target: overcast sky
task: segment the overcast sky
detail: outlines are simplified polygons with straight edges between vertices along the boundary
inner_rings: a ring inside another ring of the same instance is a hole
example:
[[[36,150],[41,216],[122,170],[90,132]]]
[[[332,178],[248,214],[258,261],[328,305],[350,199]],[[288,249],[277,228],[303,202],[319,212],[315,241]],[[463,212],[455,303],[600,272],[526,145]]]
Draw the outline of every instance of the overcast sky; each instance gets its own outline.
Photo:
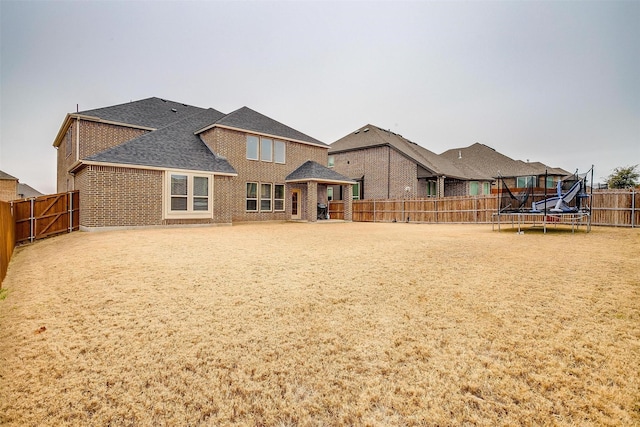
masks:
[[[102,107],[155,96],[228,113],[244,105],[329,144],[364,125],[372,124],[398,133],[436,153],[481,142],[514,159],[537,161],[570,171],[585,170],[595,163],[595,181],[601,181],[617,166],[640,164],[640,1],[484,2],[364,2],[183,1],[179,2],[124,1],[1,1],[1,126],[0,169],[45,193],[55,192],[56,151],[51,145],[67,113]]]

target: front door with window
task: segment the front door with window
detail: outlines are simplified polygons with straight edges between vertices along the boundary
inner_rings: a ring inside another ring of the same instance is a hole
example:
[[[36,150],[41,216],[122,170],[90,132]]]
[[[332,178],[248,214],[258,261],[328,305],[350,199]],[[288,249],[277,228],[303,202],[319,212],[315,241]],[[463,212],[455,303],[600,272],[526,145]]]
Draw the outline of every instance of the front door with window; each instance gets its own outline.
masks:
[[[297,220],[301,219],[300,198],[300,190],[292,190],[291,209],[292,215],[291,213],[291,218],[295,220],[297,219]]]

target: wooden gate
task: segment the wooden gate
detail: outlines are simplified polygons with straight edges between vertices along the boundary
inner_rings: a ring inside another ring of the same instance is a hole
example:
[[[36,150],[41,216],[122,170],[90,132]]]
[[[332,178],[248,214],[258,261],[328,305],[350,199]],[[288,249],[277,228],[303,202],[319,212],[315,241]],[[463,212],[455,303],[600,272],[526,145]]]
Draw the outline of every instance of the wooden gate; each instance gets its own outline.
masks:
[[[15,220],[15,235],[16,243],[28,242],[58,234],[71,232],[79,229],[79,191],[74,191],[12,202],[13,213]]]

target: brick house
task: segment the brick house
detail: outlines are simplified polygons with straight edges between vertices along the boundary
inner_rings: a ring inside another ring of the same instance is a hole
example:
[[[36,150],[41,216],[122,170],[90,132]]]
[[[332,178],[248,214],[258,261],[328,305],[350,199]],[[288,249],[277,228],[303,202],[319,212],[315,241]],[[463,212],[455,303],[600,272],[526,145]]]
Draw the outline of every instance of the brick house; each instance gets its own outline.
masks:
[[[13,200],[17,198],[18,190],[18,179],[0,170],[0,201],[9,201]]]
[[[157,98],[149,98],[120,105],[67,114],[53,145],[57,150],[57,191],[80,190],[80,227],[85,230],[114,227],[159,226],[182,224],[229,224],[240,221],[306,220],[317,221],[317,204],[327,202],[327,186],[344,187],[347,193],[353,183],[350,179],[326,167],[328,145],[246,107],[241,108],[229,114]],[[351,220],[351,200],[345,200],[345,220]]]
[[[549,167],[539,162],[524,162],[520,160],[515,160],[503,154],[484,144],[475,143],[467,147],[451,149],[440,154],[440,156],[446,158],[465,174],[469,176],[485,176],[492,180],[491,188],[493,192],[497,192],[499,187],[496,179],[502,176],[509,189],[519,189],[526,188],[531,181],[534,188],[554,188],[558,181],[571,174],[563,169]]]
[[[329,167],[357,182],[353,189],[355,199],[392,199],[455,196],[470,194],[469,181],[491,182],[491,178],[479,173],[465,174],[448,160],[397,134],[374,125],[368,124],[332,143],[329,150]],[[338,187],[330,191],[330,197],[339,201],[344,195]]]

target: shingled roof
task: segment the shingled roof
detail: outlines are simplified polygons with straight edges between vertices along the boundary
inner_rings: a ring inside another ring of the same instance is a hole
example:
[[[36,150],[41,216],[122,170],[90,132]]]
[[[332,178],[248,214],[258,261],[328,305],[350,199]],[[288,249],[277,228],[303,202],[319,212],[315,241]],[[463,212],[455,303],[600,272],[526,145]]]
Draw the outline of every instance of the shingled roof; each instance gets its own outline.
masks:
[[[213,127],[218,126],[226,127],[254,132],[261,134],[307,143],[320,146],[328,147],[326,144],[320,141],[294,129],[266,116],[255,111],[247,107],[243,107],[210,124],[197,132],[200,133]]]
[[[356,182],[336,172],[333,170],[321,165],[314,161],[307,161],[291,173],[285,178],[286,182],[317,181],[328,183],[332,183],[353,184]]]
[[[453,178],[466,179],[471,178],[466,175],[447,159],[441,157],[427,149],[395,133],[373,125],[368,124],[338,140],[330,145],[329,154],[335,154],[350,151],[381,146],[388,146],[392,147],[435,175],[442,175]]]
[[[467,147],[451,149],[440,154],[440,156],[448,159],[457,167],[467,172],[474,171],[490,178],[495,178],[499,176],[509,177],[539,175],[543,175],[546,168],[550,174],[565,175],[565,171],[555,168],[550,168],[540,162],[528,163],[519,160],[515,160],[507,156],[484,144],[479,143],[475,143]]]
[[[145,134],[129,141],[86,158],[86,161],[93,162],[124,164],[155,167],[215,172],[229,174],[236,174],[235,170],[227,160],[213,153],[194,132],[206,125],[224,117],[224,114],[212,109],[200,111],[160,129]]]
[[[193,115],[208,110],[206,109],[155,97],[145,99],[107,107],[90,110],[86,110],[72,115],[91,117],[106,121],[131,125],[147,128],[158,129]]]

